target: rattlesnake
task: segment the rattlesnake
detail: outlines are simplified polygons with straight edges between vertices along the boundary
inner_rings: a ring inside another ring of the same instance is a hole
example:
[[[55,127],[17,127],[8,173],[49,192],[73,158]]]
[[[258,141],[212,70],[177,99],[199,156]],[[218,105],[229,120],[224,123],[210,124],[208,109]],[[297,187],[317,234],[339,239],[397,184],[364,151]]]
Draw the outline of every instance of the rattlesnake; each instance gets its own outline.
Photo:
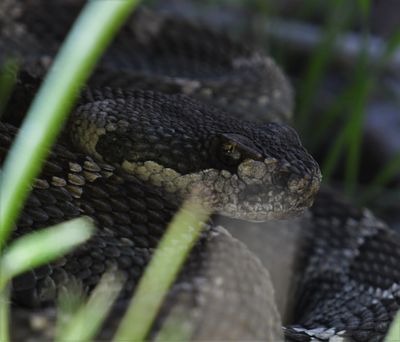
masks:
[[[131,294],[165,227],[187,193],[200,190],[204,203],[217,213],[209,223],[167,299],[154,330],[171,314],[190,325],[192,339],[276,340],[280,338],[280,318],[275,305],[271,281],[268,272],[252,253],[216,223],[223,222],[246,229],[246,224],[239,220],[226,221],[222,216],[255,221],[289,218],[298,215],[310,206],[319,186],[320,174],[317,164],[302,146],[295,131],[288,126],[293,103],[291,87],[275,63],[261,52],[232,41],[226,36],[193,23],[139,11],[128,21],[90,80],[69,120],[68,128],[53,151],[33,189],[17,226],[16,236],[30,230],[84,214],[94,218],[99,230],[94,238],[71,255],[53,264],[31,271],[13,282],[15,302],[33,306],[54,300],[57,290],[73,277],[79,279],[88,290],[96,284],[106,267],[116,265],[128,275],[128,284],[124,290],[126,297]],[[317,197],[315,205],[301,219],[285,221],[286,231],[301,225],[300,256],[295,272],[299,284],[296,292],[299,299],[284,332],[288,339],[330,338],[338,334],[360,340],[381,340],[400,304],[400,275],[396,264],[400,258],[400,238],[368,211],[355,208],[328,190],[323,190]],[[25,113],[32,97],[80,6],[78,1],[7,1],[1,6],[11,14],[1,17],[1,58],[12,56],[19,58],[22,71],[0,127],[0,154],[4,159],[18,123]],[[257,225],[265,230],[281,223],[269,221]],[[267,261],[280,270],[279,254]]]

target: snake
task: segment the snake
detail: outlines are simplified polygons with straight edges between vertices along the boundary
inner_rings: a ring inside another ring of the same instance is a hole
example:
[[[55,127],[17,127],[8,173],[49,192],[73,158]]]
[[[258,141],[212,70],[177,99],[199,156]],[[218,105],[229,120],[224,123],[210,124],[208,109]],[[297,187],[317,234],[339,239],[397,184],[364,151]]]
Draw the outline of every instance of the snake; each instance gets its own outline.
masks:
[[[51,322],[51,307],[61,290],[77,281],[85,292],[90,292],[109,268],[121,270],[127,278],[120,301],[122,307],[132,295],[139,280],[169,222],[187,197],[196,194],[196,200],[215,213],[204,225],[203,231],[165,300],[148,339],[155,339],[162,326],[179,322],[188,329],[189,340],[232,340],[277,341],[335,340],[382,341],[400,305],[400,237],[367,209],[354,206],[330,188],[320,187],[321,174],[317,163],[302,145],[299,136],[290,125],[293,108],[293,91],[287,78],[274,61],[263,52],[203,25],[149,11],[144,8],[135,12],[119,33],[82,91],[61,135],[49,155],[16,224],[12,238],[83,215],[91,217],[97,227],[96,235],[71,253],[50,264],[32,270],[14,279],[12,284],[14,339],[36,338],[41,341],[51,338],[51,328],[35,327],[31,316],[39,312]],[[15,57],[20,65],[15,87],[0,122],[0,162],[4,160],[27,110],[64,37],[83,5],[83,1],[5,0],[0,6],[0,61]],[[259,241],[266,258],[231,234],[236,229],[242,234],[253,228],[264,237]],[[296,262],[290,269],[282,260],[295,234]],[[279,279],[285,272],[289,274],[290,292],[279,285]],[[279,303],[280,295],[292,302],[286,311]],[[109,339],[112,328],[102,332],[101,338]]]

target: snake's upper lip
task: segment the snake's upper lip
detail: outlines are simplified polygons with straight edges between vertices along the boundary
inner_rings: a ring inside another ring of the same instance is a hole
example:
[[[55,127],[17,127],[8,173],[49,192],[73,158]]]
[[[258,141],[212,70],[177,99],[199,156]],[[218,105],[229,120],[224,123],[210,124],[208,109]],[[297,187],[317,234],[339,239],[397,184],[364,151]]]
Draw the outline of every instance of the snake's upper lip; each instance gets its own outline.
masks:
[[[321,181],[321,175],[318,171],[314,176],[308,177],[305,178],[306,184],[303,190],[303,195],[299,201],[298,206],[296,206],[300,209],[305,209],[311,207],[313,203],[314,199],[316,195],[319,190]]]

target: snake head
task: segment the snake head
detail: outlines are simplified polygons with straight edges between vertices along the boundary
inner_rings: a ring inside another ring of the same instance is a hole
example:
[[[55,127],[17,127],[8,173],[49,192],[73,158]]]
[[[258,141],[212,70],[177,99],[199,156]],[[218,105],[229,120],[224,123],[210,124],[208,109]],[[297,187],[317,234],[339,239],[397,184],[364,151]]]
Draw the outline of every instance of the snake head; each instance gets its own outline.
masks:
[[[285,218],[302,211],[312,204],[312,200],[319,187],[321,176],[318,165],[302,146],[296,132],[288,126],[273,123],[262,125],[235,119],[213,107],[206,106],[186,96],[173,96],[149,92],[136,91],[127,93],[113,93],[101,92],[89,101],[76,109],[70,130],[76,144],[82,146],[83,151],[100,160],[121,168],[142,180],[174,194],[180,199],[194,192],[200,195],[202,202],[216,212],[233,217],[258,221],[276,218]]]
[[[214,161],[216,167],[202,172],[201,182],[209,197],[213,208],[222,214],[232,217],[256,221],[286,218],[296,215],[312,205],[314,197],[318,191],[321,179],[321,175],[318,165],[302,146],[297,133],[289,126],[271,123],[257,128],[251,127],[243,128],[243,133],[217,133],[211,145],[211,157]]]

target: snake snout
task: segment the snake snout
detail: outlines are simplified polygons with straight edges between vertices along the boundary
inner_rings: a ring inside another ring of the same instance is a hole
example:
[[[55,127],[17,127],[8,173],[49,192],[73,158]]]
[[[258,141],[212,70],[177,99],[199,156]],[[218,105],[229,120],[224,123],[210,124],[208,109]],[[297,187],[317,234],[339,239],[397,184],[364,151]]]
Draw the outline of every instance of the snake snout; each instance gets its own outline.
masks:
[[[290,163],[284,159],[279,162],[275,173],[272,177],[272,183],[276,186],[286,189],[291,193],[300,195],[304,193],[308,193],[312,192],[314,194],[318,190],[321,179],[321,176],[319,168],[316,162],[311,159],[308,163],[296,161]]]
[[[292,196],[297,199],[295,209],[301,211],[308,208],[312,206],[315,197],[319,189],[321,181],[321,174],[318,167],[310,173],[301,176],[299,175],[291,175],[288,180],[288,188]]]
[[[314,177],[307,175],[301,176],[294,174],[285,173],[278,176],[278,184],[280,181],[282,186],[286,186],[289,191],[294,194],[299,194],[313,192],[317,191],[319,187],[319,182],[318,177]]]

